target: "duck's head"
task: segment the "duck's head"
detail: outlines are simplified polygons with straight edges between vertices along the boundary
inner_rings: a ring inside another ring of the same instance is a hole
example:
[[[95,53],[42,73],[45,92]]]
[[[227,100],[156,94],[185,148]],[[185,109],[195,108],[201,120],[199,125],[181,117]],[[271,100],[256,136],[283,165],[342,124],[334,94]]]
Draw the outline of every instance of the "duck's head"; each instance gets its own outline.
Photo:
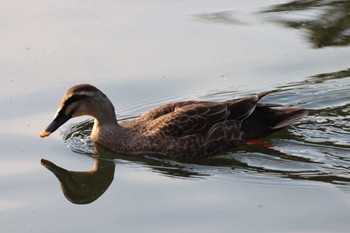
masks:
[[[47,137],[57,129],[71,118],[86,115],[92,116],[95,120],[100,121],[116,120],[115,115],[114,108],[112,104],[106,95],[94,86],[87,84],[81,84],[72,87],[65,93],[61,101],[58,109],[53,121],[49,124],[45,130],[41,131],[40,136],[43,137]]]

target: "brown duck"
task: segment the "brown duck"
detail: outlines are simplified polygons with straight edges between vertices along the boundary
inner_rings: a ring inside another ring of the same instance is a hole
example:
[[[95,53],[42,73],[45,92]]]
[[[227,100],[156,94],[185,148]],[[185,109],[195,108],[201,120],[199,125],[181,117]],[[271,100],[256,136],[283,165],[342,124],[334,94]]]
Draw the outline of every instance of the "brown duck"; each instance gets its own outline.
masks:
[[[244,144],[247,140],[260,138],[282,129],[299,120],[307,114],[305,109],[293,107],[285,107],[278,105],[257,103],[261,98],[270,92],[264,92],[241,98],[222,102],[194,101],[175,102],[158,107],[132,120],[117,122],[113,105],[106,95],[94,86],[87,84],[72,86],[64,95],[54,118],[50,125],[39,135],[44,138],[49,135],[71,118],[86,115],[94,117],[94,123],[91,135],[92,140],[97,144],[116,152],[126,154],[148,154],[159,155],[174,158],[197,158],[204,157],[223,150]]]

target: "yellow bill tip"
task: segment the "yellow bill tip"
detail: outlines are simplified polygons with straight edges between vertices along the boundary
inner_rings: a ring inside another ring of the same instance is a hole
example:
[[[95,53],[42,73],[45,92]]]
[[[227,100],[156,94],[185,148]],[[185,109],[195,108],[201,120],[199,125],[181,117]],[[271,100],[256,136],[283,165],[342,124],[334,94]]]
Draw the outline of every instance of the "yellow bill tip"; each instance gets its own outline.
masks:
[[[44,130],[42,132],[41,130],[40,137],[43,138],[49,136],[51,133]]]

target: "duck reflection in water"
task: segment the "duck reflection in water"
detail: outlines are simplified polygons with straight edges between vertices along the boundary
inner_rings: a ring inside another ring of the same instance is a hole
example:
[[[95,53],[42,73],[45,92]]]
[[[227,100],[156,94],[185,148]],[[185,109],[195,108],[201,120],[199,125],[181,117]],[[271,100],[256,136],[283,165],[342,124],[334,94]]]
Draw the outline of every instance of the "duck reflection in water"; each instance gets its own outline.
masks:
[[[70,171],[59,166],[48,160],[44,159],[41,160],[41,164],[55,175],[60,182],[62,191],[67,200],[75,204],[88,204],[93,202],[103,195],[110,186],[114,178],[116,164],[115,160],[131,161],[137,163],[145,164],[155,172],[168,176],[174,177],[191,178],[204,176],[208,175],[203,172],[205,171],[196,172],[189,168],[174,161],[162,160],[155,157],[139,156],[126,156],[108,151],[96,145],[95,147],[94,163],[92,169],[88,171]]]
[[[88,204],[96,200],[108,189],[114,178],[115,166],[114,162],[111,160],[96,158],[95,157],[93,166],[90,171],[70,171],[60,167],[56,165],[50,161],[43,159],[41,160],[41,164],[53,173],[57,177],[61,184],[61,188],[63,193],[68,200],[73,203],[78,204]]]

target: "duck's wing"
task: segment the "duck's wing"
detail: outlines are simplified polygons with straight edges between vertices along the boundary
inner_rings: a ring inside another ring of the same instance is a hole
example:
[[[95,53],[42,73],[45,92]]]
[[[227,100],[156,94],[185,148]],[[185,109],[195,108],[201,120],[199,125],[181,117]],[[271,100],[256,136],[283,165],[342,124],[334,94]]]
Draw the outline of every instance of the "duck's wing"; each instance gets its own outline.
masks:
[[[182,102],[175,102],[163,105],[155,108],[145,113],[139,117],[139,120],[146,121],[151,121],[160,117],[164,115],[166,115],[175,111],[176,108],[181,108],[187,105],[192,105],[200,102],[196,101],[184,101]]]
[[[127,128],[131,128],[137,131],[143,131],[147,130],[147,126],[153,123],[154,120],[162,117],[171,113],[175,111],[175,109],[183,108],[184,106],[191,105],[198,103],[200,103],[197,101],[185,101],[181,102],[175,102],[163,105],[155,108],[145,113],[134,119],[120,122],[122,126]],[[202,103],[206,103],[208,102],[204,102]]]
[[[179,137],[187,135],[207,133],[212,126],[219,122],[223,122],[227,120],[235,120],[240,121],[246,118],[254,111],[258,98],[257,94],[249,97],[240,99],[223,102],[194,102],[180,106],[180,105],[177,106],[170,111],[155,118],[149,122],[146,131],[151,134],[159,133],[170,136],[175,136]]]

